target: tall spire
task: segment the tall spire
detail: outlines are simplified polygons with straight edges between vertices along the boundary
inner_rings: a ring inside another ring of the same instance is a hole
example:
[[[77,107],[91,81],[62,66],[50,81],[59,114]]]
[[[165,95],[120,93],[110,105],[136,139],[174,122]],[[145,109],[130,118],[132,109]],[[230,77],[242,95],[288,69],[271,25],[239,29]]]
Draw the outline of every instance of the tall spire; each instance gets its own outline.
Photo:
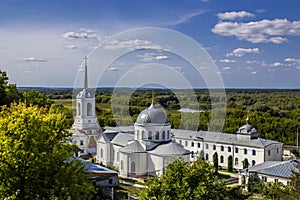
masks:
[[[88,82],[87,67],[87,58],[88,60],[87,56],[84,57],[85,63],[85,69],[84,84],[84,89],[87,89],[88,87]]]
[[[154,90],[152,90],[152,105],[154,103],[155,97]]]

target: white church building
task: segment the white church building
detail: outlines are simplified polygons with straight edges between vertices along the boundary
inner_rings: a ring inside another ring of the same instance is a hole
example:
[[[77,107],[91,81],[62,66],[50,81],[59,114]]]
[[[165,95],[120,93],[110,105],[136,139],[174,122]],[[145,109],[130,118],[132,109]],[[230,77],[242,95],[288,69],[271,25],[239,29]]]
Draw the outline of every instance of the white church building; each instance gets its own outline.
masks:
[[[97,162],[107,165],[112,165],[118,168],[121,176],[132,177],[153,176],[162,174],[166,166],[171,162],[181,157],[186,161],[190,161],[190,151],[186,150],[183,146],[171,140],[171,125],[166,114],[152,102],[149,108],[142,111],[139,115],[133,127],[120,127],[121,131],[114,128],[107,128],[97,142]],[[124,128],[128,128],[124,132]]]
[[[95,111],[95,96],[94,92],[88,88],[87,65],[85,61],[85,67],[84,88],[76,95],[76,115],[71,130],[73,134],[72,139],[73,144],[77,145],[81,155],[88,155],[96,157],[97,162],[107,166],[114,166],[118,168],[120,176],[129,177],[153,176],[162,174],[166,166],[175,159],[182,158],[187,161],[203,158],[213,164],[213,155],[217,153],[219,166],[223,168],[228,168],[228,161],[232,160],[232,165],[234,169],[239,170],[243,169],[243,163],[247,161],[249,167],[268,161],[282,161],[283,143],[258,137],[258,133],[257,129],[247,122],[244,126],[240,127],[235,134],[205,131],[195,131],[172,129],[167,115],[152,102],[151,106],[141,112],[133,126],[119,127],[105,127],[102,132],[97,119]]]

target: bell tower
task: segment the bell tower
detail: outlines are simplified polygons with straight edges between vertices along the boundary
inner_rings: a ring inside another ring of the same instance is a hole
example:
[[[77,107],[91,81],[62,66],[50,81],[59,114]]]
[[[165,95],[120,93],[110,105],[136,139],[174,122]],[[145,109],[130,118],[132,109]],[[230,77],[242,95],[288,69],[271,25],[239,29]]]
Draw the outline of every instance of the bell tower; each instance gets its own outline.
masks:
[[[76,114],[72,128],[73,129],[81,130],[85,132],[86,134],[90,134],[94,132],[95,131],[99,130],[100,127],[96,116],[95,109],[95,94],[93,90],[88,88],[88,82],[87,61],[87,57],[85,57],[84,76],[84,86],[83,90],[78,93],[76,97]]]

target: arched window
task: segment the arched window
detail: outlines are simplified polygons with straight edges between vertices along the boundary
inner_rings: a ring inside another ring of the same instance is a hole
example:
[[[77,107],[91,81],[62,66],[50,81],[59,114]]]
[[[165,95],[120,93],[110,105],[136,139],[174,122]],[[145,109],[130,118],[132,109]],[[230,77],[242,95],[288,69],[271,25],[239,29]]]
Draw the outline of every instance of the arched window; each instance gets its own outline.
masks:
[[[248,149],[244,148],[244,154],[247,155],[247,150]]]
[[[191,142],[191,147],[194,147],[194,142]]]
[[[152,140],[152,132],[150,130],[148,133],[148,140]]]
[[[143,129],[142,134],[142,139],[143,139],[147,138],[145,137],[145,133]]]
[[[168,129],[167,134],[167,138],[165,139],[169,139],[170,137],[170,131]]]
[[[221,146],[221,151],[224,151],[224,146]]]
[[[93,104],[89,103],[87,105],[87,116],[91,116],[92,114],[92,105]]]
[[[182,145],[182,140],[179,140],[179,144]]]
[[[139,129],[138,131],[137,129],[137,139],[140,139]]]
[[[235,153],[238,153],[239,151],[238,147],[235,148]]]
[[[155,139],[158,140],[159,140],[159,133],[160,132],[156,131]]]
[[[194,151],[191,152],[191,156],[193,159],[194,155]]]
[[[213,145],[213,150],[216,150],[216,145]]]
[[[255,156],[256,154],[256,150],[252,150],[252,155]]]
[[[220,163],[224,163],[224,156],[222,154],[220,157]]]
[[[235,164],[237,167],[238,163],[238,158],[235,158]]]
[[[81,114],[81,105],[78,101],[77,106],[77,115],[80,116]]]
[[[231,148],[232,147],[228,146],[228,152],[231,152]]]
[[[198,142],[198,148],[202,147],[201,146],[200,142],[199,144]]]
[[[164,141],[165,137],[165,131],[163,131],[162,134],[162,138]]]
[[[255,160],[252,160],[252,166],[255,166],[256,162]]]
[[[103,158],[103,149],[101,147],[100,152],[100,157]]]
[[[133,173],[135,172],[135,162],[131,162],[130,167],[130,172]]]
[[[205,159],[208,160],[209,159],[209,155],[206,153]]]
[[[122,159],[121,162],[121,170],[124,170],[124,163]]]

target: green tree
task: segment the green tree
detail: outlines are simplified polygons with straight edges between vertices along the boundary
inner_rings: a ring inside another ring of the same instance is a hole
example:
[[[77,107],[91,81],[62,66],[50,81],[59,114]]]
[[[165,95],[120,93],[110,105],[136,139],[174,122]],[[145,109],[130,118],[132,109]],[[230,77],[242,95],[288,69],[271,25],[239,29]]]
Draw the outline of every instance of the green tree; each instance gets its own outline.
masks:
[[[143,189],[140,195],[140,199],[228,199],[228,195],[226,188],[222,182],[218,182],[214,167],[209,165],[205,160],[199,159],[195,162],[186,162],[182,159],[178,159],[168,165],[163,175],[159,177],[155,177],[153,181],[149,181],[147,184],[147,188]]]
[[[228,158],[228,165],[227,170],[230,172],[234,171],[233,170],[233,158],[231,154]]]
[[[64,162],[73,155],[72,147],[66,138],[71,134],[65,130],[65,116],[59,113],[49,113],[47,109],[34,106],[27,107],[25,104],[12,104],[11,108],[3,107],[0,116],[0,199],[14,196],[18,199],[89,199],[94,190],[94,186],[89,182],[87,177],[84,173],[84,168],[83,163],[77,160]]]
[[[43,94],[40,92],[36,90],[24,90],[22,94],[23,94],[23,99],[27,106],[34,105],[38,105],[36,106],[41,107],[50,108],[50,107],[53,102]]]
[[[249,167],[249,162],[247,158],[245,158],[243,162],[243,169],[245,169]]]
[[[67,128],[71,128],[72,125],[74,121],[74,119],[73,115],[72,110],[66,107],[61,104],[52,104],[49,111],[51,113],[63,113],[66,117],[66,122],[65,127]]]
[[[21,93],[17,90],[17,88],[15,84],[9,84],[8,81],[9,79],[6,72],[1,70],[0,71],[0,106],[5,105],[9,106],[10,104],[14,102],[18,102],[21,98],[22,97]]]
[[[292,174],[291,178],[291,182],[292,192],[291,191],[292,196],[296,199],[300,199],[300,164],[297,165],[298,171],[298,172],[293,171]]]
[[[216,175],[217,173],[218,175],[218,166],[219,168],[218,159],[218,155],[216,151],[213,156],[213,161]]]

